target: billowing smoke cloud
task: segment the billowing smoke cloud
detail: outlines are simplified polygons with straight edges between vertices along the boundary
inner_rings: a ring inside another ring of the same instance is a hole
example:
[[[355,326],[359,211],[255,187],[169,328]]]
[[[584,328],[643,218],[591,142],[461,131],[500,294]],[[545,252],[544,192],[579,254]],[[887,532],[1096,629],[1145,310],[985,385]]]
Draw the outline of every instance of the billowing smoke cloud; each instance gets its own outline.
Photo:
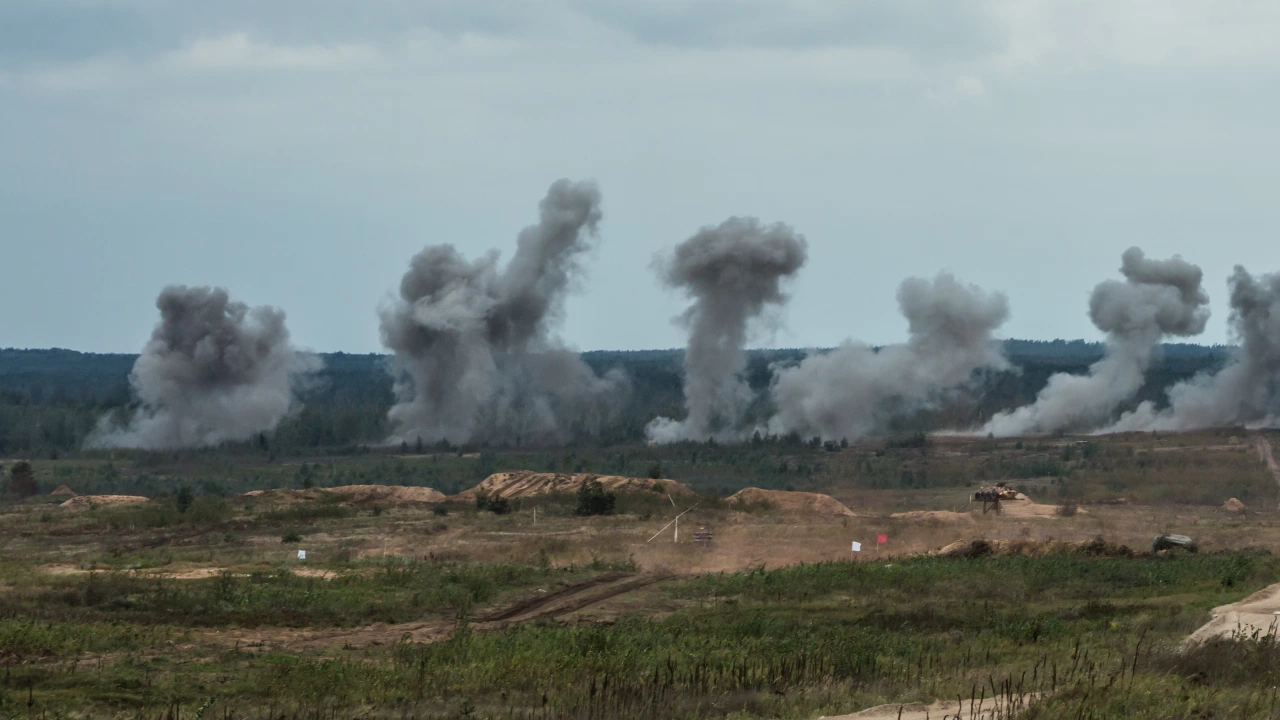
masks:
[[[659,417],[646,428],[650,441],[661,442],[716,439],[731,440],[741,436],[744,412],[752,401],[751,390],[742,375],[746,365],[745,345],[752,323],[758,321],[770,306],[779,307],[788,299],[781,288],[784,280],[794,277],[807,260],[807,244],[804,237],[785,224],[765,225],[753,217],[732,217],[718,226],[704,228],[677,247],[672,256],[656,263],[662,280],[667,287],[684,290],[694,302],[680,319],[690,332],[684,361],[686,374],[684,387],[687,415],[683,422]]]
[[[1215,374],[1204,374],[1169,388],[1169,407],[1158,413],[1150,402],[1143,403],[1134,412],[1126,414],[1107,431],[1160,430],[1181,430],[1242,424],[1275,425],[1280,414],[1280,275],[1274,274],[1255,277],[1238,265],[1229,280],[1231,312],[1229,323],[1239,345],[1235,356],[1228,365]]]
[[[1058,374],[1051,377],[1033,404],[996,415],[981,431],[1001,436],[1094,429],[1110,420],[1118,405],[1131,397],[1140,389],[1158,343],[1167,335],[1190,336],[1202,333],[1209,316],[1207,295],[1201,287],[1202,275],[1200,268],[1177,257],[1164,261],[1147,259],[1139,248],[1132,247],[1123,254],[1121,271],[1126,281],[1107,280],[1096,287],[1090,299],[1090,317],[1097,327],[1107,333],[1106,356],[1091,366],[1087,375]]]
[[[452,245],[430,246],[414,257],[401,281],[397,299],[380,311],[383,344],[394,353],[396,403],[388,415],[394,427],[393,441],[525,443],[558,442],[595,431],[619,409],[629,387],[625,377],[615,372],[599,378],[577,355],[563,348],[551,333],[563,316],[563,302],[574,280],[582,275],[581,258],[598,234],[601,196],[594,182],[555,181],[540,204],[540,221],[520,232],[514,257],[501,269],[497,250],[467,262]]]
[[[1008,300],[1002,293],[988,293],[975,286],[962,284],[953,276],[943,272],[933,279],[909,278],[900,285],[897,296],[900,309],[909,324],[909,340],[904,344],[887,346],[877,350],[862,344],[848,344],[829,353],[808,356],[799,365],[778,370],[770,391],[777,411],[769,423],[770,434],[798,433],[806,437],[817,435],[827,439],[856,439],[882,430],[894,419],[923,407],[941,391],[964,384],[976,369],[986,367],[999,368],[1007,365],[992,334],[1009,316]]]
[[[297,405],[295,384],[308,373],[318,370],[321,362],[313,356],[298,354],[290,345],[283,311],[267,306],[254,308],[230,300],[226,291],[220,288],[172,286],[164,288],[156,303],[162,318],[135,364],[130,379],[140,406],[130,423],[124,428],[101,427],[88,443],[95,446],[165,449],[211,446],[230,441],[243,440],[272,429]]]

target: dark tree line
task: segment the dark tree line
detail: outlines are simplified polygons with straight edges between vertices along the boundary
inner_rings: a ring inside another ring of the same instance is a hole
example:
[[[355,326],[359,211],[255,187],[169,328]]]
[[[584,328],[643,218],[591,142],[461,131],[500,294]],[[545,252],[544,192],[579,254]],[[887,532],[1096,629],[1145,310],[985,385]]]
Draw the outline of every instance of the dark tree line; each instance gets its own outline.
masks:
[[[131,412],[128,374],[137,356],[54,350],[0,350],[0,456],[50,456],[80,448],[104,414]],[[390,432],[385,415],[394,400],[386,356],[336,353],[322,356],[325,366],[315,383],[303,393],[304,409],[283,421],[273,433],[246,444],[256,449],[262,443],[271,452],[304,454],[317,448],[332,452],[357,452],[364,446],[380,443]],[[974,379],[979,391],[957,393],[940,407],[903,416],[892,432],[909,433],[979,422],[997,411],[1030,402],[1053,372],[1080,373],[1102,356],[1102,345],[1080,341],[1029,341],[1007,340],[1006,351],[1018,370],[986,374]],[[656,416],[682,417],[683,411],[681,350],[587,352],[582,358],[598,372],[620,367],[631,377],[634,391],[621,417],[589,441],[604,446],[642,442],[646,424]],[[1164,388],[1176,381],[1221,366],[1227,355],[1226,348],[1168,344],[1135,401],[1164,401]],[[774,365],[798,362],[805,354],[801,349],[751,351],[746,377],[761,399],[753,410],[758,418],[768,414],[766,393]]]

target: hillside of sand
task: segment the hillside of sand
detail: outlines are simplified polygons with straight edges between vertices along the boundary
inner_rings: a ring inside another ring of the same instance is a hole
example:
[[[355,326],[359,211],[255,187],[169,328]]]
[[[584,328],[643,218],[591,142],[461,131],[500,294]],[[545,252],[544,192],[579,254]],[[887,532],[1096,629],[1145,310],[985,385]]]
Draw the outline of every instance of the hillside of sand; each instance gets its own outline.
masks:
[[[59,505],[63,508],[71,509],[120,505],[140,504],[148,502],[148,498],[140,496],[112,495],[84,495],[71,498]]]
[[[852,510],[830,496],[818,493],[791,491],[769,490],[751,487],[742,490],[727,499],[728,503],[742,505],[767,505],[782,511],[824,515],[855,516]]]
[[[675,495],[692,495],[692,490],[672,480],[577,473],[544,473],[524,471],[494,473],[478,485],[450,498],[456,500],[472,500],[481,491],[491,498],[504,498],[509,499],[559,493],[576,493],[585,481],[598,480],[606,489],[616,492],[647,492],[658,491]]]

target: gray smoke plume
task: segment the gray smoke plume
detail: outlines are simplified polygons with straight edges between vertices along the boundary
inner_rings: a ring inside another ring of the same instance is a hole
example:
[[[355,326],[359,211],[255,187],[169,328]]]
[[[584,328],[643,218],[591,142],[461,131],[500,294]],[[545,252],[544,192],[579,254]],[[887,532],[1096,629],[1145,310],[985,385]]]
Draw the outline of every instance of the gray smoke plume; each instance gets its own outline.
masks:
[[[380,310],[382,343],[394,353],[396,403],[388,415],[395,429],[392,441],[504,442],[560,442],[581,434],[592,434],[618,410],[630,385],[618,371],[599,378],[577,355],[564,349],[551,333],[562,317],[565,297],[582,271],[581,256],[590,249],[601,217],[599,191],[594,183],[560,180],[553,183],[540,204],[540,222],[519,232],[515,256],[500,270],[497,250],[469,262],[451,245],[430,246],[414,257],[401,281],[397,299]]]
[[[1202,270],[1176,256],[1164,261],[1147,259],[1139,248],[1132,247],[1123,254],[1121,271],[1126,281],[1107,280],[1095,287],[1090,299],[1090,316],[1096,327],[1107,333],[1106,356],[1091,366],[1087,375],[1057,374],[1051,377],[1033,404],[996,415],[980,432],[1003,436],[1095,429],[1110,420],[1118,405],[1138,392],[1157,346],[1166,335],[1191,336],[1202,333],[1209,316],[1208,298],[1201,286]]]
[[[162,317],[134,366],[130,380],[141,406],[125,428],[110,428],[105,422],[87,443],[94,446],[164,449],[211,446],[246,439],[273,428],[297,406],[296,383],[321,366],[317,357],[296,353],[290,344],[283,311],[268,306],[253,308],[231,300],[222,288],[167,286],[160,294],[156,304]]]
[[[687,416],[682,422],[658,417],[647,426],[648,438],[655,442],[673,442],[681,440],[734,439],[741,437],[743,414],[752,400],[751,391],[742,374],[746,366],[745,346],[752,322],[758,321],[770,306],[779,307],[788,299],[782,290],[782,282],[795,276],[807,260],[807,244],[804,237],[785,224],[765,225],[752,217],[732,217],[718,226],[704,228],[677,247],[671,257],[655,262],[661,278],[667,287],[683,290],[694,302],[679,320],[690,332],[684,361],[685,369],[684,391]]]
[[[1168,389],[1170,405],[1158,413],[1152,403],[1146,401],[1134,411],[1126,414],[1105,432],[1119,432],[1141,430],[1183,430],[1244,424],[1275,426],[1280,415],[1280,275],[1273,274],[1254,277],[1241,266],[1236,266],[1229,282],[1231,313],[1229,323],[1238,346],[1235,356],[1223,369],[1214,374],[1203,374]]]
[[[923,407],[941,391],[964,384],[977,368],[1001,368],[1007,364],[992,334],[1009,316],[1008,300],[1002,293],[988,293],[975,286],[963,284],[950,274],[943,272],[932,280],[909,278],[900,285],[897,296],[901,312],[909,322],[909,340],[904,344],[887,346],[877,350],[862,344],[848,344],[831,352],[807,356],[799,365],[777,370],[770,393],[777,410],[767,429],[773,434],[799,433],[805,437],[817,435],[825,439],[855,439],[883,430],[893,419]]]

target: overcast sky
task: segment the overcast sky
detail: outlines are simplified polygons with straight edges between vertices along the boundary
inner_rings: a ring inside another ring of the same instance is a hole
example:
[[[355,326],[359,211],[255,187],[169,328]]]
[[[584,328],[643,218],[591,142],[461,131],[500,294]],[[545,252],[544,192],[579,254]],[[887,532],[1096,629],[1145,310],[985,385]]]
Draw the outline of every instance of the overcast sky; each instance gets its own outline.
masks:
[[[536,220],[537,202],[556,177],[595,178],[604,195],[603,236],[562,328],[563,339],[581,350],[683,346],[682,332],[670,322],[684,304],[655,281],[650,260],[700,228],[739,213],[791,224],[808,237],[811,252],[779,331],[758,345],[823,346],[851,338],[882,344],[905,337],[893,295],[901,278],[950,270],[969,282],[1008,293],[1013,313],[1003,337],[1096,339],[1085,305],[1093,284],[1116,273],[1123,249],[1137,243],[1152,257],[1178,253],[1204,267],[1215,316],[1201,342],[1226,341],[1225,277],[1237,262],[1256,272],[1280,271],[1280,62],[1280,4],[1263,0],[791,0],[218,0],[0,0],[0,346],[137,352],[156,321],[155,296],[168,283],[221,285],[246,302],[282,307],[298,346],[324,351],[379,351],[376,311],[422,246],[449,242],[472,258],[495,246],[509,257],[519,228]]]

